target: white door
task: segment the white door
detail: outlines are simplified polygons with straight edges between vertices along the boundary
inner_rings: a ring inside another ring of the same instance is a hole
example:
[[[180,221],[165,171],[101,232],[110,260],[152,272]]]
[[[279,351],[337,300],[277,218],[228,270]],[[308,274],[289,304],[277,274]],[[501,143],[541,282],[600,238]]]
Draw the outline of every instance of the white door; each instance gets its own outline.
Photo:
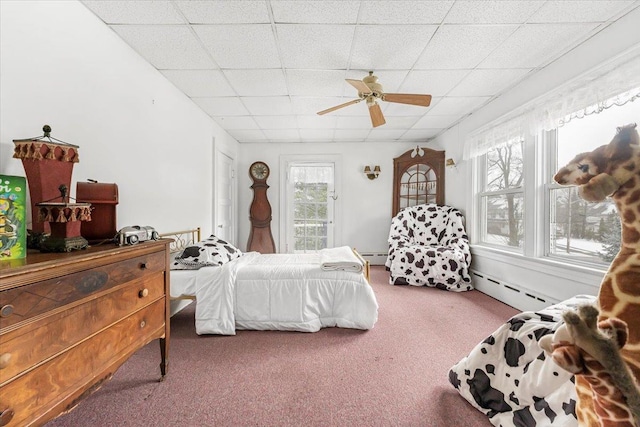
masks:
[[[303,253],[314,252],[324,248],[334,247],[334,205],[337,197],[335,190],[335,164],[331,162],[289,162],[287,168],[286,199],[286,253]]]
[[[216,206],[215,213],[214,234],[218,237],[231,243],[234,243],[233,198],[233,182],[234,176],[233,163],[233,159],[218,150],[216,156],[215,191],[216,196],[215,199]]]

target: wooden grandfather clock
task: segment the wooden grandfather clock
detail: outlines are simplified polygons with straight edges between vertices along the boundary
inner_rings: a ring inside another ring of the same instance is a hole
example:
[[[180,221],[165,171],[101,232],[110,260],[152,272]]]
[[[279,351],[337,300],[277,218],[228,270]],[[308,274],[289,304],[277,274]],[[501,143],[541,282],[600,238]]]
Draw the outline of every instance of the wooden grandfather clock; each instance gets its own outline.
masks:
[[[270,204],[267,197],[267,190],[269,187],[266,182],[270,172],[268,165],[260,160],[250,165],[249,174],[253,181],[252,188],[254,192],[253,200],[250,209],[251,230],[247,245],[247,251],[256,251],[263,254],[276,253],[275,245],[271,230],[270,224],[272,219],[272,212]]]

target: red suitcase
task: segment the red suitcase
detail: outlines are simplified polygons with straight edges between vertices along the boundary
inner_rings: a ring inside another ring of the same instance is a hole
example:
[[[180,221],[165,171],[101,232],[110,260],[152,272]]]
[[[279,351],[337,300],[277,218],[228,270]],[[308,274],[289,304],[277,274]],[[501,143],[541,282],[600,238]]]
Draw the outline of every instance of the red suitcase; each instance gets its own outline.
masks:
[[[108,239],[114,238],[117,232],[116,225],[116,207],[118,203],[118,186],[114,183],[78,182],[76,190],[76,200],[79,202],[88,202],[92,204],[91,221],[83,221],[81,227],[81,235],[91,243],[95,243]]]

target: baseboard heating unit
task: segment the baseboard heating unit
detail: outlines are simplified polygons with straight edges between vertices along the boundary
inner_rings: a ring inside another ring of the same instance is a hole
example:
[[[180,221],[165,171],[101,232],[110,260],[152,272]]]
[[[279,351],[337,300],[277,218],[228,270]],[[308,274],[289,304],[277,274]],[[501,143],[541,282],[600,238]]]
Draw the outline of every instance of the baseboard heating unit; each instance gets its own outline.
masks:
[[[559,302],[558,300],[545,295],[540,294],[518,285],[504,282],[482,272],[471,270],[473,284],[476,289],[513,307],[519,310],[526,311],[534,311],[539,310]]]
[[[373,252],[369,251],[369,252],[364,251],[362,252],[358,250],[360,254],[365,260],[369,261],[370,265],[384,265],[386,261],[387,257],[387,252]]]

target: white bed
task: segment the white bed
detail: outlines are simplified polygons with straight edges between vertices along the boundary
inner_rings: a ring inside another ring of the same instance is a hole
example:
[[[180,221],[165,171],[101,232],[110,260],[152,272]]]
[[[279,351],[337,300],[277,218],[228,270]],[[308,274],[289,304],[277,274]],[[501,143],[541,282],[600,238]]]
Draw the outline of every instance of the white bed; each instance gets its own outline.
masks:
[[[377,322],[378,306],[375,295],[364,274],[366,269],[363,263],[359,271],[346,271],[338,264],[338,268],[330,268],[327,260],[342,259],[352,266],[362,262],[348,247],[342,247],[311,254],[260,254],[256,252],[247,253],[220,266],[203,267],[196,270],[171,270],[171,296],[173,300],[196,299],[196,333],[201,334],[213,334],[232,335],[239,329],[315,332],[324,327],[340,327],[368,330]]]

